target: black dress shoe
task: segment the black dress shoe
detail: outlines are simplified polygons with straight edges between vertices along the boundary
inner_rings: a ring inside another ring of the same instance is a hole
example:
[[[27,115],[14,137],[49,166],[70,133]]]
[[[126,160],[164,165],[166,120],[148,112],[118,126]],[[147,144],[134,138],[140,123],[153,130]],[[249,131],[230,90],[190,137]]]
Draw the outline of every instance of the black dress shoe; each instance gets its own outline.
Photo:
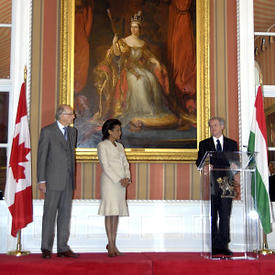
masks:
[[[42,250],[42,258],[46,259],[50,259],[51,257],[51,251],[47,250]]]
[[[57,257],[63,257],[78,258],[80,255],[77,253],[75,253],[71,250],[70,250],[63,252],[59,252],[57,253]]]
[[[213,248],[212,251],[212,255],[217,255],[222,254],[222,252],[223,250],[217,248]]]
[[[228,256],[229,256],[233,255],[232,251],[230,249],[226,248],[225,247],[222,251],[222,254]]]

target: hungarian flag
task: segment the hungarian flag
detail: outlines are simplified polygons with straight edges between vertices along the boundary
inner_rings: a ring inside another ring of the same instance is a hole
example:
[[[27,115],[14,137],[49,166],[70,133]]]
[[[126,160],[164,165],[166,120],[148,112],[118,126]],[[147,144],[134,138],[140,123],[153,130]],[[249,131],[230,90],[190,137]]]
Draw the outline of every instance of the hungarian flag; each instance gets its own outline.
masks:
[[[255,191],[256,193],[256,199],[255,201],[256,209],[260,218],[264,233],[267,234],[271,232],[271,228],[272,216],[270,200],[269,195],[269,175],[268,166],[267,143],[267,137],[266,124],[263,105],[263,96],[261,86],[259,86],[254,107],[253,117],[249,139],[248,147],[248,151],[252,153],[256,152],[256,173],[255,177],[252,182],[252,193],[255,200]]]
[[[29,223],[33,221],[32,195],[31,174],[31,156],[30,139],[27,114],[26,93],[25,83],[23,83],[21,87],[16,119],[12,146],[9,163],[5,192],[5,199],[12,217],[12,224],[11,235],[16,237],[18,230],[25,227]]]

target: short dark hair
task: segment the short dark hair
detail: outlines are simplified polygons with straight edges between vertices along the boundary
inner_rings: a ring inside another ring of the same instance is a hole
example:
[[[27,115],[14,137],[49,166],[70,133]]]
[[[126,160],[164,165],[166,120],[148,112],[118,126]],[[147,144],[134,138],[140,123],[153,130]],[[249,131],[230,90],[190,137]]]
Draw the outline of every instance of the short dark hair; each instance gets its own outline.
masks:
[[[108,131],[111,130],[113,130],[116,125],[117,125],[121,126],[121,122],[117,119],[109,119],[105,121],[102,127],[102,133],[103,135],[102,140],[108,139],[110,134],[109,133]]]

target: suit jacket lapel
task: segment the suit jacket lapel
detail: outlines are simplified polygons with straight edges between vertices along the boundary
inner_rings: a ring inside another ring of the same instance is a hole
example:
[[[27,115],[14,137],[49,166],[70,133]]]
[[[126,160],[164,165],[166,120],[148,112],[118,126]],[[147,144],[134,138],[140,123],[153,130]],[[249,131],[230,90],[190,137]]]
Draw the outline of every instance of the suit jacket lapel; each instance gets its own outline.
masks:
[[[210,147],[210,151],[216,151],[216,148],[214,142],[213,137],[210,138],[210,144],[209,142]]]
[[[224,137],[223,151],[227,151],[231,149],[229,148],[228,147],[228,143],[226,137]]]
[[[71,127],[68,127],[68,134],[70,142],[72,142],[73,138],[73,132]]]
[[[64,144],[65,147],[67,145],[67,143],[64,136],[59,128],[57,124],[57,121],[55,124],[54,130],[59,141],[63,143],[61,144]]]

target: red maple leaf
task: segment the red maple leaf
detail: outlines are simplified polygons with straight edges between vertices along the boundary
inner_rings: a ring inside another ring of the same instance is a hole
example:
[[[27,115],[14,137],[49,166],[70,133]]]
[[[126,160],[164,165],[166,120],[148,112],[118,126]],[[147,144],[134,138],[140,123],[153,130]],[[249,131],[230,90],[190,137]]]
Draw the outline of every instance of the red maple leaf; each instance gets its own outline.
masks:
[[[25,172],[24,174],[25,167],[22,166],[18,164],[22,162],[27,162],[26,156],[31,150],[30,148],[26,148],[25,145],[25,143],[21,143],[19,146],[19,133],[13,140],[12,149],[10,159],[10,166],[12,170],[14,177],[16,180],[17,183],[19,179],[25,179]]]

